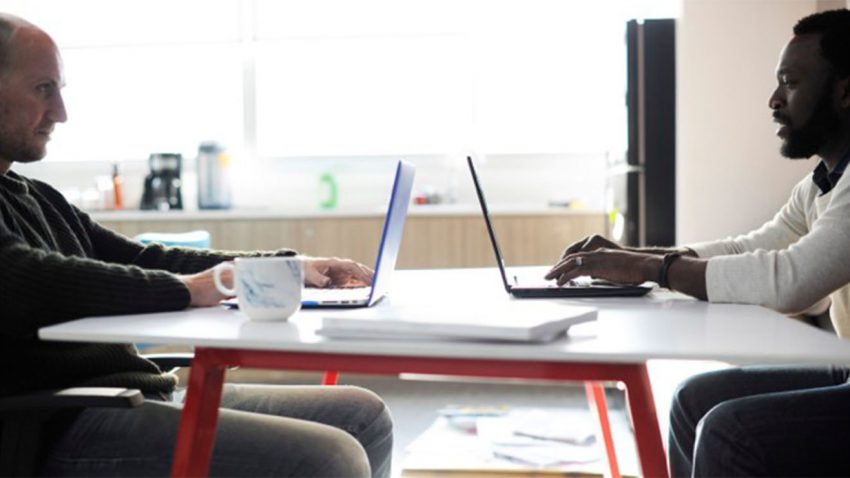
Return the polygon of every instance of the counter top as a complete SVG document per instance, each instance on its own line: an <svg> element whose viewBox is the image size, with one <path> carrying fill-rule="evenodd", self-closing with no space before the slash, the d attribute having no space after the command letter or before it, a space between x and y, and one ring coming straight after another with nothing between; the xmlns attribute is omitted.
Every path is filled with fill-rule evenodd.
<svg viewBox="0 0 850 478"><path fill-rule="evenodd" d="M158 211L125 210L111 211L95 211L90 213L95 220L102 221L171 221L206 220L245 220L315 218L331 218L382 217L386 211L384 207L365 208L342 208L331 210L307 209L250 209ZM592 215L603 214L599 211L583 210L532 204L502 205L491 206L491 214L495 216L518 215L522 216L545 215ZM409 210L410 216L477 216L481 214L477 204L443 204L441 205L412 205Z"/></svg>

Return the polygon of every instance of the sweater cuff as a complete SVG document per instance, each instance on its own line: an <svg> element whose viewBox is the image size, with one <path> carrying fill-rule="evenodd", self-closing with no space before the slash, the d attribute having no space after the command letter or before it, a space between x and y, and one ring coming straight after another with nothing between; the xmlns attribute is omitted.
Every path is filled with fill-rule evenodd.
<svg viewBox="0 0 850 478"><path fill-rule="evenodd" d="M705 259L718 256L728 255L728 253L723 245L714 240L710 242L703 242L685 245L684 247L688 248L694 251L699 258Z"/></svg>
<svg viewBox="0 0 850 478"><path fill-rule="evenodd" d="M191 294L188 288L184 282L171 273L155 271L151 271L149 281L150 287L146 288L142 296L138 302L134 300L133 302L148 311L152 312L180 310L190 307L191 301Z"/></svg>

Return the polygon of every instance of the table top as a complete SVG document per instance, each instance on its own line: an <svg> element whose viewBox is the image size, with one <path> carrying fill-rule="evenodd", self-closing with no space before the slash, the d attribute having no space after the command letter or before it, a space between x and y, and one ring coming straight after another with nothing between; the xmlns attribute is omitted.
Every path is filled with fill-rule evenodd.
<svg viewBox="0 0 850 478"><path fill-rule="evenodd" d="M598 310L598 321L572 326L567 336L542 344L449 340L329 339L316 334L321 317L348 313L340 310L301 310L287 322L252 322L241 312L220 307L199 308L163 313L87 318L40 329L39 336L46 340L101 342L136 342L189 345L222 348L397 356L619 363L639 363L651 359L682 359L715 360L741 364L754 363L850 364L850 342L765 308L750 305L710 304L675 293L657 290L642 298L559 299L513 299L505 292L496 268L481 269L404 270L396 272L389 297L374 307L423 304L434 310L434 304L442 304L448 308L473 301L492 305L512 301L554 300L560 303L595 306ZM521 268L522 275L542 275L546 268ZM494 322L511 318L493 317Z"/></svg>

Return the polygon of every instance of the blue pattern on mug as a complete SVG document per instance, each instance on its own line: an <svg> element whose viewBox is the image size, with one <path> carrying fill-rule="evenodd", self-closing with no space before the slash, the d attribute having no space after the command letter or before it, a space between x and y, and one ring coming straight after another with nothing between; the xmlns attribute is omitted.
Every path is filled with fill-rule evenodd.
<svg viewBox="0 0 850 478"><path fill-rule="evenodd" d="M254 271L247 270L238 275L241 290L244 296L244 300L254 307L273 308L285 307L288 304L275 299L275 284L271 282L265 282L255 276Z"/></svg>

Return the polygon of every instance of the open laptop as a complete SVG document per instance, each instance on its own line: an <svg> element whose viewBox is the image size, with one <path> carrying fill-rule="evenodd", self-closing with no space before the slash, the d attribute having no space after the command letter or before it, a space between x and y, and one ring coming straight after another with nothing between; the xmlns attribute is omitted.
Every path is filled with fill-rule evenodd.
<svg viewBox="0 0 850 478"><path fill-rule="evenodd" d="M520 298L565 298L642 296L650 291L653 287L641 285L634 286L595 281L587 277L581 277L562 286L558 286L553 282L546 282L541 277L539 283L520 284L515 275L513 284L509 282L503 258L496 237L481 184L472 158L468 155L467 160L491 243L494 251L497 263L506 291L513 296Z"/></svg>
<svg viewBox="0 0 850 478"><path fill-rule="evenodd" d="M410 201L415 171L414 165L400 159L397 166L394 181L374 269L373 281L371 287L348 288L303 288L302 293L302 308L347 308L370 307L379 301L388 293L402 239L404 226ZM238 307L238 300L230 299L224 303L232 307Z"/></svg>

